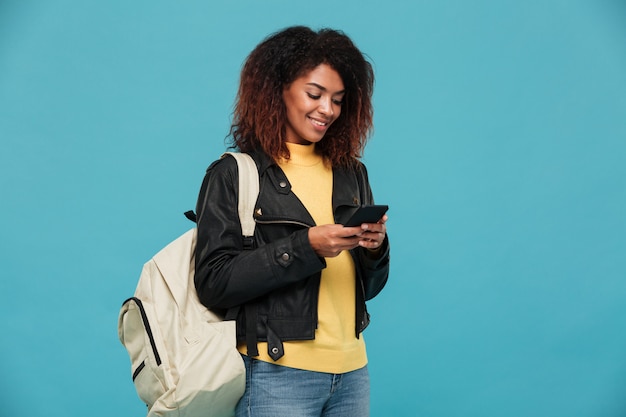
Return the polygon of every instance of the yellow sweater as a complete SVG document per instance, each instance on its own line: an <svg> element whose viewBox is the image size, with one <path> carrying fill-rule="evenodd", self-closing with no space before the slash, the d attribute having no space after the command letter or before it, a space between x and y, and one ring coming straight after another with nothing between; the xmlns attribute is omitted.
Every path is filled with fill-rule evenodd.
<svg viewBox="0 0 626 417"><path fill-rule="evenodd" d="M367 364L365 344L362 335L358 340L355 335L355 269L352 257L348 251L343 251L335 258L325 258L327 266L322 272L318 306L318 326L314 340L284 342L285 355L278 361L273 361L267 353L267 343L259 343L259 360L295 368L328 373L345 373L361 368ZM333 224L332 200L333 178L332 168L325 163L320 155L316 154L314 145L300 145L287 143L291 154L290 160L278 162L291 184L293 191L310 213L317 225ZM240 350L245 353L245 346Z"/></svg>

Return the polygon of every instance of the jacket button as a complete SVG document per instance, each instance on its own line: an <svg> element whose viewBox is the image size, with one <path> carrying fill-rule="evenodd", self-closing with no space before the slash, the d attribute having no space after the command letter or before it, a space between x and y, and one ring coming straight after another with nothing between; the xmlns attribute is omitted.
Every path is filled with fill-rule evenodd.
<svg viewBox="0 0 626 417"><path fill-rule="evenodd" d="M271 350L271 351L273 354L277 354L279 353L279 349L277 347L273 347Z"/></svg>
<svg viewBox="0 0 626 417"><path fill-rule="evenodd" d="M285 181L281 181L280 180L279 185L281 188L285 188L287 186L287 182Z"/></svg>
<svg viewBox="0 0 626 417"><path fill-rule="evenodd" d="M282 260L284 261L288 261L290 259L290 255L287 253L283 253L281 256Z"/></svg>

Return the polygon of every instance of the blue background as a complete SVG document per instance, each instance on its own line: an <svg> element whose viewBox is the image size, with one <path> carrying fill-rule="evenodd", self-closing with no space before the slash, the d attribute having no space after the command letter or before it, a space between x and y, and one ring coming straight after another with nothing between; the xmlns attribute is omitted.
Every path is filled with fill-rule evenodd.
<svg viewBox="0 0 626 417"><path fill-rule="evenodd" d="M117 338L117 315L122 301L133 293L142 264L156 251L192 225L181 214L193 207L206 165L223 153L241 62L265 35L292 24L341 28L372 58L377 73L375 131L365 156L378 202L391 205L389 227L393 247L391 280L383 293L369 304L374 321L366 333L372 379L372 416L451 416L615 417L626 415L626 2L617 0L475 1L383 1L363 0L300 2L282 0L222 2L188 1L0 0L0 253L2 276L0 283L0 415L10 417L87 416L142 416L145 410L132 387L128 357Z"/></svg>

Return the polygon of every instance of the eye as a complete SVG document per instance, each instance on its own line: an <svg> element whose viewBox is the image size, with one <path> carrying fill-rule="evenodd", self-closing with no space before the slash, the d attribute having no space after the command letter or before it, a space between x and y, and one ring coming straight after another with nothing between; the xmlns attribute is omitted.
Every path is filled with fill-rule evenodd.
<svg viewBox="0 0 626 417"><path fill-rule="evenodd" d="M321 96L320 95L316 95L311 93L307 93L308 96L312 99L317 100L321 98Z"/></svg>
<svg viewBox="0 0 626 417"><path fill-rule="evenodd" d="M333 103L340 106L343 104L343 99L333 99Z"/></svg>

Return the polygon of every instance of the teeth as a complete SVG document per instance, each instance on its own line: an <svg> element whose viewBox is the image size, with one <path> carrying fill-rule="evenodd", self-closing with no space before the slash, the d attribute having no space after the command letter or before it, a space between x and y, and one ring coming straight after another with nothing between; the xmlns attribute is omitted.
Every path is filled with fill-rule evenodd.
<svg viewBox="0 0 626 417"><path fill-rule="evenodd" d="M326 123L318 121L314 119L311 119L313 123L319 126L325 126L326 124Z"/></svg>

